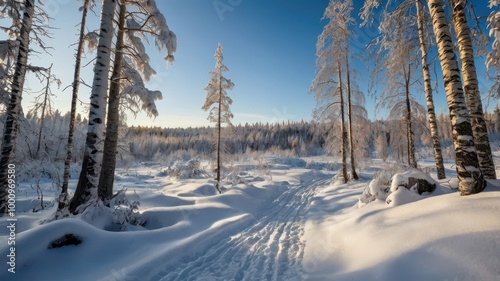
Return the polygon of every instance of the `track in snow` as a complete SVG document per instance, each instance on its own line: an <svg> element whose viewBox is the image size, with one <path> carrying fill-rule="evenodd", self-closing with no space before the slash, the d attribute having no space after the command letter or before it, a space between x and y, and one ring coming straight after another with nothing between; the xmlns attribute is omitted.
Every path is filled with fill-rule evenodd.
<svg viewBox="0 0 500 281"><path fill-rule="evenodd" d="M292 186L272 203L253 224L233 236L224 238L210 246L207 251L191 260L186 260L172 264L167 269L160 281L209 280L288 280L302 280L302 268L301 263L304 251L304 244L301 240L304 230L304 216L311 201L317 187L327 185L331 180L331 175L317 173L315 179Z"/></svg>

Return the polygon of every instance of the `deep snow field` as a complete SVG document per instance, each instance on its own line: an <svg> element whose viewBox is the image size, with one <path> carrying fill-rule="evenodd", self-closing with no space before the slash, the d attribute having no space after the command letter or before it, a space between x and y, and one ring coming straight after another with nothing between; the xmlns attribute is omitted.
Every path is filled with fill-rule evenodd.
<svg viewBox="0 0 500 281"><path fill-rule="evenodd" d="M137 221L142 225L116 224L124 221L123 208L118 203L114 214L101 206L94 206L83 215L46 223L54 214L56 207L50 205L41 211L34 182L21 183L17 195L15 273L8 272L7 256L9 252L7 216L0 218L0 280L44 281L91 280L123 281L156 280L378 280L435 280L445 281L478 280L491 281L500 280L500 181L490 181L485 192L461 198L456 190L456 175L452 164L447 164L447 179L438 181L435 192L420 195L413 190L398 187L409 175L434 181L436 174L428 168L430 177L416 171L401 174L389 184L391 174L403 171L399 165L369 159L359 167L360 180L343 184L335 177L340 167L332 158L289 158L269 157L233 165L231 175L224 183L224 192L220 195L215 192L213 179L202 173L193 175L187 165L175 172L162 163L137 163L131 167L119 169L116 174L115 191L124 188L130 202L139 201ZM67 234L78 236L80 244L49 249L49 244ZM46 178L41 184L45 201L52 201L57 192ZM73 189L77 182L74 176L70 184ZM422 166L431 166L433 162L421 162Z"/></svg>

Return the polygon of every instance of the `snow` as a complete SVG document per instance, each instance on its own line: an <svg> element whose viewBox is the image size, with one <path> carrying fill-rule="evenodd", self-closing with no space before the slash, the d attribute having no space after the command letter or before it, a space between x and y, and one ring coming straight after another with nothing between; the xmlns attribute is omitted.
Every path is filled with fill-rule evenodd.
<svg viewBox="0 0 500 281"><path fill-rule="evenodd" d="M374 159L360 171L360 180L341 183L332 179L338 172L337 160L320 157L308 158L289 158L267 157L269 176L261 176L260 161L249 160L235 165L239 183L224 182L224 192L220 195L215 191L213 178L190 172L187 177L169 176L163 163L137 163L131 167L119 169L116 174L118 187L126 190L127 200L140 202L138 208L144 225L127 225L125 232L112 223L117 214L105 213L111 210L97 206L85 216L77 216L47 223L39 223L52 216L56 207L48 205L44 210L30 211L41 203L27 183L21 183L17 204L16 245L16 274L8 273L5 261L8 250L6 235L0 236L0 280L126 280L398 280L500 280L500 264L497 259L500 248L500 180L490 181L485 191L474 196L459 196L456 190L456 174L449 163L446 171L448 178L437 181L434 174L427 175L417 170L404 170ZM420 194L401 186L408 185L408 177L423 178L437 185L436 192ZM81 239L81 244L49 249L47 245L67 234L72 234ZM175 165L191 172L202 166L197 160ZM52 183L42 180L47 201L55 196L49 192ZM358 203L366 192L373 194L373 200L365 204ZM0 228L5 229L8 224L7 218L1 217ZM70 188L74 189L77 179L71 179Z"/></svg>

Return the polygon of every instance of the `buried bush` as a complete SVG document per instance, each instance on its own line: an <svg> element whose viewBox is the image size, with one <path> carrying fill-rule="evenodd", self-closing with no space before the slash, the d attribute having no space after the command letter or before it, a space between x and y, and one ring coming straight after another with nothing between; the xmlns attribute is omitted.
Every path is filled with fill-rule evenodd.
<svg viewBox="0 0 500 281"><path fill-rule="evenodd" d="M50 242L48 246L48 249L60 248L66 246L75 245L75 246L80 244L84 241L81 238L73 234L69 233L70 234L66 234L61 237Z"/></svg>

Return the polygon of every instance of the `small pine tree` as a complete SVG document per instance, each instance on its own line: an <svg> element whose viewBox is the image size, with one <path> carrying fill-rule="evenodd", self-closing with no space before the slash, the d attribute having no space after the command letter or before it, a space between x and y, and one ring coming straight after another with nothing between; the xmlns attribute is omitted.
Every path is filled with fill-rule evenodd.
<svg viewBox="0 0 500 281"><path fill-rule="evenodd" d="M211 77L208 84L205 88L207 92L206 100L201 110L208 111L210 108L208 120L216 123L217 134L216 143L216 174L216 187L219 193L221 193L220 184L221 176L220 178L221 168L221 128L222 124L226 124L229 126L233 126L230 120L234 117L229 108L233 101L227 94L227 90L231 90L234 86L233 82L222 75L223 72L228 71L228 68L222 63L223 57L223 52L221 44L219 43L214 56L216 60L215 70L210 72Z"/></svg>

